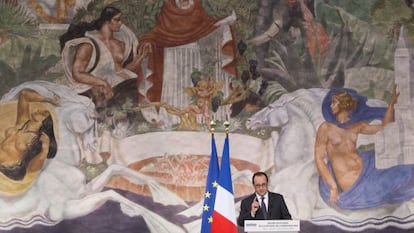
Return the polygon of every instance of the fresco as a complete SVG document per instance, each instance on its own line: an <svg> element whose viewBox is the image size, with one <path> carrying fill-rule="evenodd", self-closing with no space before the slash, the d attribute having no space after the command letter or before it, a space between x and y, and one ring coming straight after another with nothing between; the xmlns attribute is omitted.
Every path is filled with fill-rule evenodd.
<svg viewBox="0 0 414 233"><path fill-rule="evenodd" d="M283 194L292 217L301 221L301 232L414 232L413 202L414 184L412 180L414 141L412 121L413 71L412 22L414 3L408 0L373 0L359 1L319 0L122 0L1 0L0 5L0 183L0 232L100 232L200 232L203 197L210 155L212 122L218 151L222 150L226 135L224 122L229 121L230 154L236 213L238 214L241 199L252 192L251 175L260 170L269 174L271 190ZM345 159L341 162L333 156L318 153L323 128L330 123L351 131L344 140L352 144L344 154L352 154L360 166L341 173L335 170L351 163ZM347 90L358 103L350 115L352 126L337 124L331 105L333 90ZM327 151L343 152L339 142L329 144ZM340 175L351 178L352 182L342 182ZM339 186L335 193L332 185ZM388 108L394 115L386 114Z"/></svg>

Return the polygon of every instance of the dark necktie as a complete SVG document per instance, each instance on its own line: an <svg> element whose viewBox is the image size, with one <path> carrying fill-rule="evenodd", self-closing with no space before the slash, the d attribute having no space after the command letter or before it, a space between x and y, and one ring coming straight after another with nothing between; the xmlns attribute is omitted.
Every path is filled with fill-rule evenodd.
<svg viewBox="0 0 414 233"><path fill-rule="evenodd" d="M266 206L264 202L265 197L263 196L261 196L261 207L260 207L262 211L264 219L266 220L267 218L267 213Z"/></svg>

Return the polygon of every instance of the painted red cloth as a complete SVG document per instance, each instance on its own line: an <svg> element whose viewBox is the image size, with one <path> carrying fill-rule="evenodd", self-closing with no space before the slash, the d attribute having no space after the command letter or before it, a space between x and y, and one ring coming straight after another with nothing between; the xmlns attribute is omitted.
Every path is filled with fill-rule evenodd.
<svg viewBox="0 0 414 233"><path fill-rule="evenodd" d="M164 48L178 46L194 42L206 36L219 27L214 24L219 20L208 15L202 6L199 0L194 0L194 5L188 9L181 9L177 7L174 0L170 0L163 5L163 6L158 19L156 25L152 31L143 35L139 40L141 47L146 43L151 43L152 47L152 52L148 58L148 67L153 73L146 79L154 85L148 89L146 96L150 102L158 102L161 98L163 75L163 66ZM227 48L223 48L223 52L228 53L232 53L235 51ZM141 76L138 80L140 83L144 78Z"/></svg>

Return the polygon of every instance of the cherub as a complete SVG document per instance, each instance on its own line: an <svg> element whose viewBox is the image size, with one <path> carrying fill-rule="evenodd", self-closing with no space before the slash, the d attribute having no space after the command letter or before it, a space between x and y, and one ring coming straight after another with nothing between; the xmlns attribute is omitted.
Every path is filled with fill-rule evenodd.
<svg viewBox="0 0 414 233"><path fill-rule="evenodd" d="M185 92L190 96L192 100L192 104L187 107L181 111L181 114L189 113L198 114L203 114L204 119L204 123L210 128L210 110L212 107L212 101L215 96L219 93L223 86L223 81L213 83L212 79L207 80L201 79L196 82L196 85L193 87L185 87ZM213 106L216 108L219 106Z"/></svg>

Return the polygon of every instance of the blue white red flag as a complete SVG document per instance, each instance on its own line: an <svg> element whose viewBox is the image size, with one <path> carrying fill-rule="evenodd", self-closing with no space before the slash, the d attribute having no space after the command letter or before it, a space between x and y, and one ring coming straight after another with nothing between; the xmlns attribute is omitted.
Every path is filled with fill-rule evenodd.
<svg viewBox="0 0 414 233"><path fill-rule="evenodd" d="M218 159L214 136L212 133L211 146L211 155L208 172L205 191L204 195L204 199L202 217L201 233L211 233L211 229L213 218L214 205L215 205L216 192L218 185L219 168Z"/></svg>
<svg viewBox="0 0 414 233"><path fill-rule="evenodd" d="M235 209L234 197L232 183L230 163L229 147L229 143L228 134L227 134L224 145L221 167L218 179L218 185L215 204L214 206L213 221L211 229L211 233L237 233L238 231L236 222Z"/></svg>

